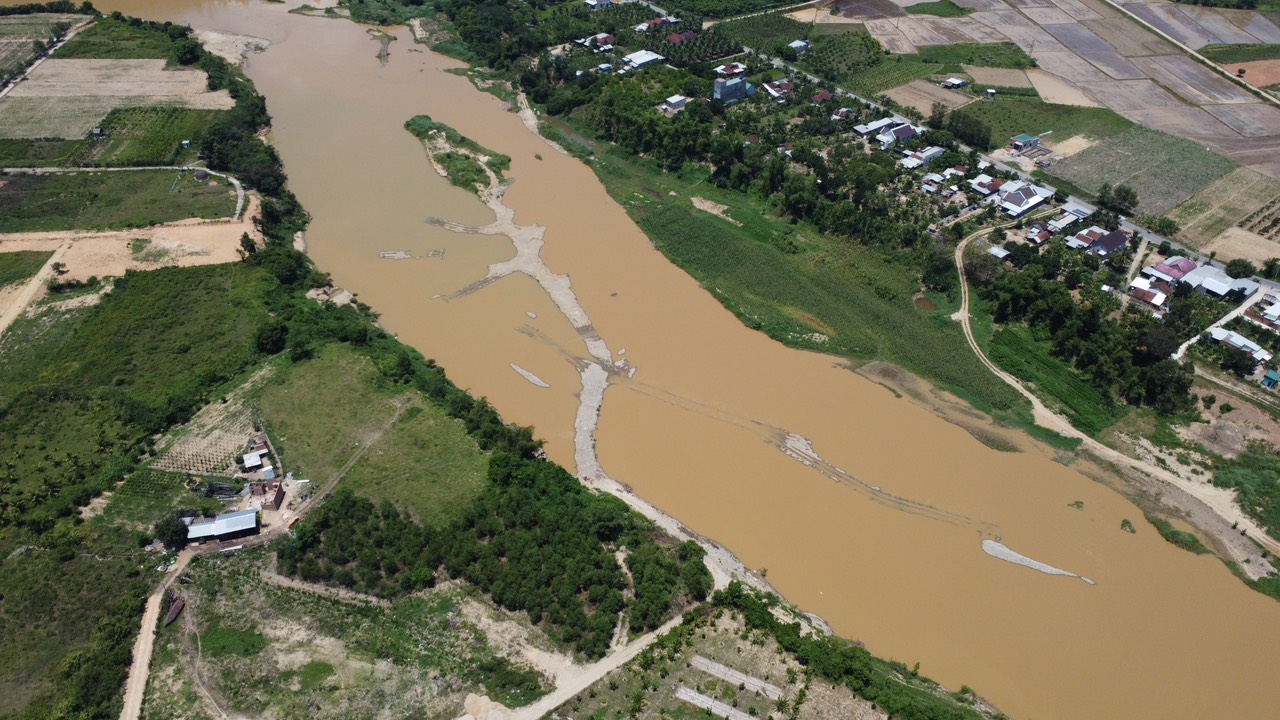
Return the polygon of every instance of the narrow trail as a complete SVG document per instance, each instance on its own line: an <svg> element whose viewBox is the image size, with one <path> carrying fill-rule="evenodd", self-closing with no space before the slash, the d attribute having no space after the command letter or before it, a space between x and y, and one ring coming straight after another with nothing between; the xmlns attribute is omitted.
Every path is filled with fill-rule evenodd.
<svg viewBox="0 0 1280 720"><path fill-rule="evenodd" d="M1190 481L1154 464L1131 457L1101 443L1072 426L1067 419L1046 407L1041 400L1017 379L994 364L985 354L977 342L972 330L970 312L970 291L963 258L965 249L972 240L1014 223L1007 223L995 228L983 229L971 234L958 244L955 253L955 261L959 274L962 299L960 309L951 317L960 322L967 342L980 361L994 374L1021 394L1032 404L1035 423L1067 437L1081 440L1081 447L1104 461L1162 481L1199 501L1228 523L1245 531L1250 538L1273 554L1280 554L1280 543L1265 533L1262 528L1242 511L1235 499L1234 494L1203 482ZM1243 563L1248 557L1236 555L1233 544L1224 543L1237 563ZM1234 312L1243 312L1243 306Z"/></svg>
<svg viewBox="0 0 1280 720"><path fill-rule="evenodd" d="M125 686L123 707L120 716L120 720L137 720L140 716L149 674L150 659L153 651L156 628L164 595L175 579L180 576L195 554L194 550L188 549L180 553L177 560L168 572L168 576L147 600L139 634L135 642L132 653L133 661L130 666Z"/></svg>
<svg viewBox="0 0 1280 720"><path fill-rule="evenodd" d="M0 337L4 334L7 330L27 308L39 293L47 284L53 273L53 265L61 260L74 242L69 240L62 243L53 253L42 267L27 283L18 296L0 317Z"/></svg>

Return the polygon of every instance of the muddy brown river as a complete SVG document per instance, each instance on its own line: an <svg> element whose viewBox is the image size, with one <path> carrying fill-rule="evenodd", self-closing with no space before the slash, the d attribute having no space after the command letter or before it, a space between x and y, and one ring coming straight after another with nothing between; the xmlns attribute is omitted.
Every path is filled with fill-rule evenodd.
<svg viewBox="0 0 1280 720"><path fill-rule="evenodd" d="M507 203L519 224L547 227L542 257L552 271L566 275L599 337L636 372L611 375L595 444L604 471L696 531L725 545L791 600L880 655L904 661L955 690L966 683L1015 718L1273 718L1280 712L1280 690L1272 670L1280 655L1280 604L1247 589L1216 559L1191 555L1164 542L1127 499L1039 453L996 453L964 431L821 355L789 350L746 328L655 249L582 163L552 151L497 100L444 70L460 65L415 45L405 29L396 29L387 65L378 63L378 44L353 22L286 14L289 3L118 0L99 4L132 14L268 38L273 44L247 64L275 119L272 139L283 155L294 191L314 216L306 240L317 265L381 314L384 327L445 366L456 383L490 399L509 421L535 425L553 459L574 468L574 422L582 386L578 366L591 360L582 338L535 280L521 274L506 277L462 298L442 299L486 275L487 266L515 255L508 238L453 233L425 222L433 217L479 226L494 219L487 207L434 174L418 141L401 128L407 118L424 112L512 159ZM996 539L1020 554L1092 580L1046 574L987 555L981 541ZM786 433L805 437L825 463L802 463L778 449ZM402 250L420 259L380 260L379 252ZM513 363L550 386L541 388L513 369ZM1137 523L1136 535L1119 529L1126 517Z"/></svg>

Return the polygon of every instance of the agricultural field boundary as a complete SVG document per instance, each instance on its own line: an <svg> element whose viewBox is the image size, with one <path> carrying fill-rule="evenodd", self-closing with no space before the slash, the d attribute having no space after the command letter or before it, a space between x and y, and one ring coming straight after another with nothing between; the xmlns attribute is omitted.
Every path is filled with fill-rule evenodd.
<svg viewBox="0 0 1280 720"><path fill-rule="evenodd" d="M45 51L45 53L37 57L18 75L0 90L0 99L4 99L7 95L27 79L28 74L35 69L58 50L66 44L82 31L96 23L92 18L87 18L84 22L71 28L59 42Z"/></svg>

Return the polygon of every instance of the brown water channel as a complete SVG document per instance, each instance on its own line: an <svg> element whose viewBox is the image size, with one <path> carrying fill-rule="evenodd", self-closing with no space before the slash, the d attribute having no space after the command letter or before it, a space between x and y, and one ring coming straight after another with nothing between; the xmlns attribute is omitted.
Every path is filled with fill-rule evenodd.
<svg viewBox="0 0 1280 720"><path fill-rule="evenodd" d="M424 51L400 28L385 67L377 59L378 44L351 22L288 15L283 5L240 2L119 0L101 4L137 15L264 37L274 44L247 64L275 119L272 140L284 156L293 189L315 217L306 239L316 264L382 314L383 326L444 365L458 384L491 399L509 421L535 425L553 459L574 468L574 422L582 387L579 368L593 361L578 333L534 279L512 274L460 299L441 299L484 277L487 265L514 257L506 237L457 234L424 222L431 216L481 226L494 218L475 198L437 177L402 122L424 112L513 159L506 202L519 224L547 227L542 257L553 272L565 274L599 337L636 372L613 372L595 437L603 470L696 531L724 544L796 603L878 654L913 664L954 690L967 683L1015 718L1271 718L1280 704L1271 665L1280 657L1280 604L1246 589L1216 559L1192 556L1164 542L1120 495L1039 454L994 452L965 432L824 357L787 349L746 328L657 252L582 163L550 150L496 100L444 70L458 63ZM981 540L997 538L1016 552L1094 580L1048 575L985 555ZM787 432L805 437L828 464L803 464L778 449ZM444 251L443 259L380 260L385 250ZM551 386L540 388L512 369L513 363ZM1125 517L1136 521L1137 535L1120 531Z"/></svg>

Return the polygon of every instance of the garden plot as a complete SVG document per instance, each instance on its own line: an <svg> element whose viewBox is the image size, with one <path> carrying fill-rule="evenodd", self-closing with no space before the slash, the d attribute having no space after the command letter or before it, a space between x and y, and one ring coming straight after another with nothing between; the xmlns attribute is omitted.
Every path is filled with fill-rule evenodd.
<svg viewBox="0 0 1280 720"><path fill-rule="evenodd" d="M187 424L173 429L156 444L160 448L158 459L152 463L152 468L192 475L232 476L236 469L236 458L255 430L251 409L245 404L246 396L270 376L273 369L269 366L254 374L249 380L221 402L215 402L202 408Z"/></svg>
<svg viewBox="0 0 1280 720"><path fill-rule="evenodd" d="M1126 112L1126 117L1142 125L1179 137L1192 139L1204 145L1216 147L1243 164L1247 163L1238 153L1225 150L1223 146L1224 141L1241 140L1241 136L1228 126L1201 108L1184 105L1179 106L1142 108Z"/></svg>
<svg viewBox="0 0 1280 720"><path fill-rule="evenodd" d="M999 87L1022 88L1031 88L1032 84L1028 78L1026 71L1020 69L1004 68L988 68L968 65L964 65L962 69L978 84Z"/></svg>
<svg viewBox="0 0 1280 720"><path fill-rule="evenodd" d="M1148 76L1196 105L1238 103L1249 103L1255 101L1252 95L1184 55L1170 55L1134 59L1134 61Z"/></svg>
<svg viewBox="0 0 1280 720"><path fill-rule="evenodd" d="M973 97L942 88L933 83L923 80L917 80L890 90L883 93L899 104L914 108L927 115L931 112L934 103L941 103L946 106L948 111L972 101Z"/></svg>
<svg viewBox="0 0 1280 720"><path fill-rule="evenodd" d="M1176 138L1142 127L1135 127L1125 132L1102 141L1053 166L1052 173L1090 191L1095 191L1104 183L1129 185L1137 191L1139 202L1138 215L1161 215L1236 168L1234 163L1192 142Z"/></svg>
<svg viewBox="0 0 1280 720"><path fill-rule="evenodd" d="M1167 214L1182 226L1180 237L1197 248L1203 247L1232 227L1252 216L1256 218L1266 206L1280 201L1280 182L1248 168L1241 167L1222 177Z"/></svg>
<svg viewBox="0 0 1280 720"><path fill-rule="evenodd" d="M1075 19L1080 21L1101 19L1102 15L1086 4L1078 0L1053 0L1054 4Z"/></svg>
<svg viewBox="0 0 1280 720"><path fill-rule="evenodd" d="M18 15L0 17L0 70L6 73L20 70L33 56L33 42L37 40L48 40L52 34L53 24L64 22L74 27L88 21L88 16L72 14L42 14Z"/></svg>
<svg viewBox="0 0 1280 720"><path fill-rule="evenodd" d="M1107 18L1107 19L1084 21L1081 24L1114 48L1122 55L1128 58L1176 53L1178 49L1166 41L1127 18Z"/></svg>
<svg viewBox="0 0 1280 720"><path fill-rule="evenodd" d="M1066 25L1053 25L1046 27L1047 31L1086 60L1111 77L1117 79L1140 79L1146 77L1142 71L1126 58L1119 54L1111 45L1082 25L1073 23Z"/></svg>
<svg viewBox="0 0 1280 720"><path fill-rule="evenodd" d="M1280 60L1262 60L1241 63L1223 64L1223 67L1234 74L1238 74L1243 69L1246 73L1243 79L1255 87L1264 88L1280 84Z"/></svg>
<svg viewBox="0 0 1280 720"><path fill-rule="evenodd" d="M837 0L830 5L832 12L847 18L872 18L895 17L903 15L902 10L889 0ZM805 11L806 21L812 20L812 13Z"/></svg>
<svg viewBox="0 0 1280 720"><path fill-rule="evenodd" d="M1248 103L1246 104L1218 105L1206 105L1204 109L1241 134L1247 137L1262 137L1280 134L1280 111L1272 106L1259 103Z"/></svg>
<svg viewBox="0 0 1280 720"><path fill-rule="evenodd" d="M1134 4L1126 5L1126 9L1176 41L1196 51L1207 44L1222 44L1226 42L1195 21L1192 17L1179 11L1179 6L1161 3L1159 4Z"/></svg>
<svg viewBox="0 0 1280 720"><path fill-rule="evenodd" d="M226 91L208 92L206 73L198 70L164 70L165 60L126 60L52 59L44 62L30 74L30 78L17 86L0 103L0 138L58 137L68 139L82 138L115 108L166 105L198 109L225 110L234 106L234 101Z"/></svg>
<svg viewBox="0 0 1280 720"><path fill-rule="evenodd" d="M1238 44L1256 44L1259 40L1233 23L1223 11L1213 8L1193 6L1178 6L1179 11L1188 16L1200 25L1220 39L1223 43Z"/></svg>

